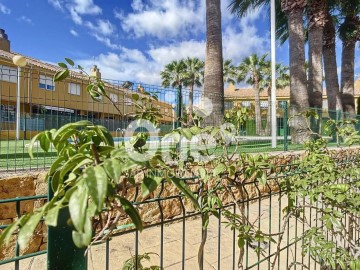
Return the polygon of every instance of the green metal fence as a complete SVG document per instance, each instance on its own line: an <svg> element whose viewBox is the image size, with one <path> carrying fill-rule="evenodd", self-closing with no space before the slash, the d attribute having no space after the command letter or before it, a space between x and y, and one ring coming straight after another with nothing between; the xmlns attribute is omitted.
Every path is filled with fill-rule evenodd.
<svg viewBox="0 0 360 270"><path fill-rule="evenodd" d="M48 153L44 153L39 147L35 147L35 159L31 160L27 154L28 146L32 137L43 130L56 129L67 123L83 120L89 120L96 124L103 125L111 131L116 141L121 141L122 131L127 128L133 119L131 113L136 109L131 102L131 93L141 93L145 91L157 95L159 101L153 105L160 109L163 116L159 123L158 137L162 136L179 126L179 114L186 115L187 107L189 103L190 91L186 89L175 89L126 81L105 80L110 96L123 114L123 117L113 110L111 104L104 99L95 102L90 99L85 89L88 82L75 77L69 81L53 84L52 75L31 69L25 69L20 75L20 97L16 95L17 83L17 73L1 77L0 84L0 172L40 169L47 168L54 159L56 154L53 148ZM283 151L301 149L301 145L291 144L291 130L287 121L290 117L287 102L281 100L277 105L277 148L271 148L271 139L268 127L270 126L268 114L270 104L261 107L261 125L264 132L256 135L256 125L254 116L243 125L239 132L239 137L242 143L239 151L247 152ZM207 125L215 123L216 118L222 119L222 116L211 114L211 109L208 105L215 99L221 100L225 98L210 94L206 94L202 91L194 90L193 95L194 108L201 108L203 112L209 113L205 121ZM332 115L339 115L325 110L320 112L321 118L321 131L335 146L336 144L323 128L326 121ZM236 102L226 97L226 109L233 107ZM18 122L16 106L20 104L20 113Z"/></svg>
<svg viewBox="0 0 360 270"><path fill-rule="evenodd" d="M92 269L120 269L125 262L145 254L151 254L151 265L156 265L163 269L197 269L197 250L201 241L202 227L200 214L187 205L186 199L180 194L169 195L165 182L163 182L154 196L144 201L139 197L141 193L138 186L133 191L133 205L142 210L145 216L146 212L155 213L152 220L147 221L144 232L140 233L133 228L115 230L114 236L95 246L83 257L84 250L76 250L72 248L71 229L67 223L67 214L61 215L59 222L60 228L48 230L48 257L44 258L45 250L27 254L20 254L17 244L13 250L13 254L0 261L0 269L30 269L29 265L36 264L39 269L75 269L79 270ZM270 175L265 186L261 185L257 180L245 179L242 183L245 196L237 201L237 205L231 202L218 209L220 215L226 210L239 215L238 205L242 206L249 222L252 222L265 233L272 235L282 231L286 214L283 210L288 204L287 198L283 196L287 191L281 183L285 177L300 173L295 162L276 167L276 173ZM286 229L280 246L271 242L263 243L246 241L243 260L244 269L272 269L275 256L277 256L275 269L288 269L287 266L292 265L298 269L320 269L322 263L317 261L309 254L303 254L301 250L303 233L310 225L321 229L324 225L320 213L309 208L300 214L303 218L307 217L307 224L300 222L301 218L295 218L287 221ZM238 269L239 250L237 246L237 233L224 226L224 219L211 218L208 229L208 239L205 245L204 254L204 261L205 269ZM44 200L47 196L34 196L30 197L0 200L0 207L9 206L15 208L18 217L22 214L20 210L22 203L30 201L39 203ZM352 156L349 160L339 160L337 165L342 168L359 166L357 157ZM188 185L192 186L195 193L199 192L197 178L183 179ZM338 184L348 181L360 181L359 179L345 177L337 180ZM134 259L134 269L140 269L140 261ZM258 254L254 250L262 244L263 252ZM359 242L360 234L356 232L354 241ZM360 220L358 216L353 219L359 224ZM9 225L1 225L1 230ZM237 177L242 177L240 172Z"/></svg>

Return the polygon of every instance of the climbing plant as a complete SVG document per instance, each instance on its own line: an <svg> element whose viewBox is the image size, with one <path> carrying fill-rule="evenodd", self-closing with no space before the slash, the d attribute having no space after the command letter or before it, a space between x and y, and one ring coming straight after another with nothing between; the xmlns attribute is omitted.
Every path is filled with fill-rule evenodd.
<svg viewBox="0 0 360 270"><path fill-rule="evenodd" d="M126 195L126 190L132 187L140 187L143 199L152 194L163 181L175 186L193 205L196 211L200 211L202 226L202 239L198 252L199 269L203 269L204 253L210 216L223 217L227 227L236 232L239 251L238 268L242 270L246 244L258 243L254 248L259 255L263 250L262 243L273 242L278 245L272 264L274 270L285 230L290 218L300 220L309 227L302 236L304 254L308 253L317 261L334 269L360 269L359 244L354 236L359 234L359 226L356 222L360 213L360 156L347 157L345 151L335 154L327 147L327 141L318 134L305 144L305 154L294 159L292 165L279 183L289 205L283 209L285 216L281 230L275 234L266 234L248 218L244 204L246 193L245 184L249 182L264 186L273 179L277 169L277 159L266 154L246 154L239 152L241 145L237 135L241 125L248 119L247 111L239 109L226 112L224 125L202 127L203 115L197 116L195 109L192 127L177 128L162 139L172 141L169 149L152 149L148 147L148 132L138 132L126 143L115 144L111 133L104 127L85 121L66 124L59 129L40 132L32 140L28 151L31 157L34 143L39 142L41 148L47 152L52 146L57 152L57 158L52 164L47 174L54 197L32 213L24 215L4 230L0 236L0 243L9 242L11 235L17 231L19 248L25 248L37 225L43 219L47 226L57 226L60 211L67 209L70 215L69 226L73 228L72 237L77 248L86 247L110 237L122 217L127 216L140 232L143 228L141 216ZM107 87L112 87L100 79L89 76L81 66L76 66L72 59L65 59L67 63L58 63L63 69L54 75L54 81L65 80L71 73L70 69L79 69L88 83L86 90L95 101L99 101L99 97L105 97L117 110L121 117L123 113L107 94ZM132 114L137 123L157 127L161 113L154 103L158 98L150 93L134 93L130 97L136 109ZM350 123L331 121L327 125L330 132L336 132L340 138L350 144L359 143L359 136ZM324 225L320 228L311 226L301 215L309 208L315 209ZM233 205L239 210L237 214L229 211L218 211L224 205L221 199L224 194L228 195ZM150 259L147 253L137 258L132 258L125 262L125 269L132 269L134 263ZM180 178L185 175L192 175L198 188L195 192ZM307 119L315 116L311 111L297 116ZM92 226L95 220L101 220L106 217L100 228ZM308 125L305 131L314 134ZM339 236L344 247L338 245ZM134 179L140 172L143 177Z"/></svg>

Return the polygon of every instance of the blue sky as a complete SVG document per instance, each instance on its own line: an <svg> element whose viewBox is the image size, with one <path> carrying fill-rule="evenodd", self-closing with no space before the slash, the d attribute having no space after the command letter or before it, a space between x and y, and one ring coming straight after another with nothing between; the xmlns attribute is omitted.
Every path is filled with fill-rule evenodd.
<svg viewBox="0 0 360 270"><path fill-rule="evenodd" d="M119 80L126 80L151 84L161 84L159 73L166 63L176 59L195 56L204 59L205 51L205 0L196 1L192 0L38 0L0 0L0 28L4 28L10 39L12 50L41 60L53 63L59 62L65 57L71 58L89 70L94 62L99 66L104 78ZM245 57L253 53L263 54L270 51L270 33L269 19L266 9L257 10L245 18L239 19L232 16L227 8L229 0L222 1L224 59L232 59L236 65ZM277 55L278 61L288 64L288 44L277 47Z"/></svg>

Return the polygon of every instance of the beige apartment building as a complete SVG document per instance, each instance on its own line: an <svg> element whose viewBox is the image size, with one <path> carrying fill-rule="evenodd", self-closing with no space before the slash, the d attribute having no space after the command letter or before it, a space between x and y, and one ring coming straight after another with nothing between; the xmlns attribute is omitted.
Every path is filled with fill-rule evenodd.
<svg viewBox="0 0 360 270"><path fill-rule="evenodd" d="M39 131L51 128L57 128L65 123L82 119L86 119L105 126L114 133L119 129L124 128L126 123L132 120L131 113L136 111L130 96L139 89L144 89L139 85L134 85L130 82L106 81L106 90L111 100L116 104L122 115L127 115L123 118L114 107L109 100L101 99L97 102L92 100L86 89L88 82L84 74L72 71L66 80L59 82L53 82L53 75L63 68L24 55L27 62L26 66L20 69L12 62L13 56L22 54L12 52L10 42L4 30L0 28L0 89L1 93L0 124L0 139L15 139L17 94L18 84L20 87L20 113L21 117L20 138L29 138ZM153 106L159 108L163 116L161 123L170 124L173 120L172 105L161 100L153 102ZM94 65L90 72L91 76L101 77L100 70Z"/></svg>

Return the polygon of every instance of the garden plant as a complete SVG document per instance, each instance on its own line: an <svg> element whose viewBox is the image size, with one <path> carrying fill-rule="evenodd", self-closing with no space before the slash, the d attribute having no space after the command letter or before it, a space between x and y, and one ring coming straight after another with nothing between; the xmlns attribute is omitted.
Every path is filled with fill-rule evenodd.
<svg viewBox="0 0 360 270"><path fill-rule="evenodd" d="M47 226L57 227L60 211L67 210L70 216L69 225L72 229L72 240L78 248L89 247L110 237L113 230L119 229L118 223L121 218L128 216L133 224L140 232L145 227L138 211L126 194L127 189L137 186L141 188L141 197L145 199L152 195L163 181L175 186L193 205L194 209L201 213L202 239L198 252L199 269L203 269L204 253L210 216L219 217L219 210L223 205L222 198L226 195L238 210L236 214L225 210L220 212L225 224L237 234L237 242L239 250L238 269L244 269L245 245L252 245L257 253L261 254L265 243L272 242L276 244L277 250L271 265L275 269L286 227L290 219L296 219L306 225L307 229L301 239L303 254L309 253L313 259L330 269L360 269L359 243L355 236L359 235L360 227L358 223L360 211L360 155L349 156L346 151L334 152L327 148L327 141L319 136L308 136L314 138L305 144L305 154L294 157L288 170L280 179L281 195L287 197L288 205L283 209L285 216L280 232L268 235L249 219L242 202L246 196L245 184L252 181L264 187L273 180L277 172L280 158L264 154L238 154L240 143L237 132L247 117L246 109L226 112L225 121L230 121L220 126L204 126L201 116L189 127L176 129L162 138L173 142L170 149L152 148L147 141L150 132L135 132L130 141L115 144L109 131L88 121L69 123L59 129L41 132L32 139L31 146L38 141L42 149L47 151L53 146L57 152L57 158L52 164L47 174L54 197L32 213L24 215L4 230L0 236L0 244L8 242L12 234L16 233L20 248L25 248L39 222L43 219ZM131 114L136 124L155 129L161 116L159 109L152 105L152 101L158 99L154 94L133 92L131 96L137 110ZM331 120L327 128L337 132L338 136L350 144L359 143L360 137L350 123L339 124ZM106 83L96 78L88 76L88 92L96 102L101 95L117 107L106 94ZM82 66L76 66L72 60L66 58L66 63L58 63L62 69L54 77L55 81L65 80L71 73L69 68L76 68L86 74ZM323 226L313 227L304 213L307 208L313 209L321 219ZM141 260L149 260L149 253L125 261L124 269L134 269L141 264ZM193 175L198 189L195 193L181 176ZM305 122L316 114L304 113L296 117L303 117ZM288 269L302 262L292 262ZM32 156L32 146L28 150ZM127 229L128 225L119 228Z"/></svg>

